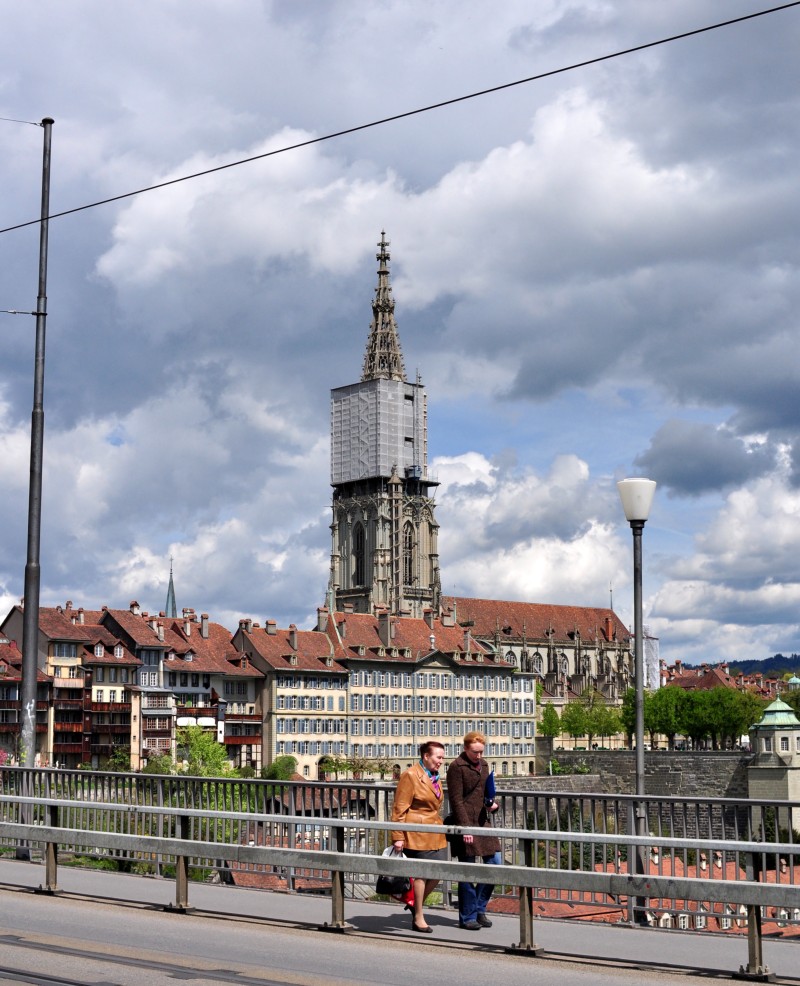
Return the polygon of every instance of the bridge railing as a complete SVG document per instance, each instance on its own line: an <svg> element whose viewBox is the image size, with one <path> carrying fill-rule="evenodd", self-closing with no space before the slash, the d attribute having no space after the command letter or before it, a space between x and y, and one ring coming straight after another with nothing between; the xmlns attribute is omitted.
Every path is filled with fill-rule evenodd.
<svg viewBox="0 0 800 986"><path fill-rule="evenodd" d="M761 922L770 921L778 928L800 923L800 844L797 802L647 797L500 790L496 825L506 866L537 871L536 882L514 882L520 873L494 869L491 880L524 916L527 893L537 913L573 913L577 905L591 905L611 919L699 930L745 929L760 942ZM169 875L242 872L260 873L264 884L341 893L342 897L372 895L376 870L366 866L330 866L330 853L363 859L378 857L390 840L393 785L367 782L280 782L226 778L219 779L16 768L0 770L2 788L0 840L11 847L28 837L44 845L47 864L54 867L59 850L115 858L129 867ZM650 834L643 840L633 837L634 806L644 804ZM442 876L445 903L459 877L448 862ZM745 900L737 890L757 884L768 894L762 901ZM781 896L781 887L795 888L790 896ZM632 880L647 880L646 893L641 887ZM715 891L697 895L698 886ZM636 873L637 857L645 866Z"/></svg>

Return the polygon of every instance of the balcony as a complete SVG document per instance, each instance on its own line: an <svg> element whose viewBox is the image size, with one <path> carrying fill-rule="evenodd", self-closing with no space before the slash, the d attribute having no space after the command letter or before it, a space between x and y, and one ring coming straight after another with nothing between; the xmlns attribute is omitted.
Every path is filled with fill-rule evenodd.
<svg viewBox="0 0 800 986"><path fill-rule="evenodd" d="M124 703L98 702L93 702L91 705L91 711L100 713L101 712L114 713L131 711L131 706L130 702Z"/></svg>
<svg viewBox="0 0 800 986"><path fill-rule="evenodd" d="M131 724L93 724L91 732L95 735L129 735L131 730Z"/></svg>
<svg viewBox="0 0 800 986"><path fill-rule="evenodd" d="M54 721L54 736L63 733L76 733L83 734L83 725L82 721L74 722L66 722Z"/></svg>
<svg viewBox="0 0 800 986"><path fill-rule="evenodd" d="M53 747L53 752L66 754L70 753L79 754L83 754L83 745L80 743L64 743L54 742Z"/></svg>

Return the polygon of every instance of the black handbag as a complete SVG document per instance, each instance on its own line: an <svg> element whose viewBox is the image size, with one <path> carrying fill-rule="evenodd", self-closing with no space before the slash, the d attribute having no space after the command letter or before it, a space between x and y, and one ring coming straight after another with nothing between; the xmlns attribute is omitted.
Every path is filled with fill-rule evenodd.
<svg viewBox="0 0 800 986"><path fill-rule="evenodd" d="M377 879L376 890L377 894L392 896L400 896L408 892L411 888L411 878L400 876L391 876L379 875Z"/></svg>

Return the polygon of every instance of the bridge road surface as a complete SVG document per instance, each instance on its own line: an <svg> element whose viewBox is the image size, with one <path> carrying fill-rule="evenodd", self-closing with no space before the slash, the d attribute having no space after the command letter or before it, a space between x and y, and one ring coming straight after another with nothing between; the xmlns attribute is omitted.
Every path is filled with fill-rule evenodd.
<svg viewBox="0 0 800 986"><path fill-rule="evenodd" d="M745 939L555 921L534 921L536 943L545 949L544 956L508 955L504 950L518 939L518 918L493 914L494 927L476 933L457 929L455 912L430 910L427 916L435 934L422 936L411 931L409 915L398 906L364 901L346 901L346 917L353 929L344 934L316 930L330 918L329 899L191 883L188 896L193 908L187 915L162 910L175 899L173 881L60 867L57 896L34 894L44 878L43 865L0 858L0 983L99 986L163 986L183 981L200 986L236 983L245 986L382 984L393 986L468 986L473 983L503 986L637 986L642 983L658 986L694 986L712 979L729 979L748 958ZM765 940L765 960L779 983L800 984L800 942Z"/></svg>

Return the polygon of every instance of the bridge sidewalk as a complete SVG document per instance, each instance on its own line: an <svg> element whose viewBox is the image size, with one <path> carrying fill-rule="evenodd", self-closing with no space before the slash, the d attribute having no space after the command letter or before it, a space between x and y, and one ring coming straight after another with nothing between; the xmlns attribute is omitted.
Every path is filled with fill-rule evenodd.
<svg viewBox="0 0 800 986"><path fill-rule="evenodd" d="M627 964L654 970L686 970L708 976L735 974L747 961L747 936L715 935L604 925L572 921L535 920L534 931L536 942L550 959L562 959L599 966ZM475 933L458 928L456 911L431 908L425 914L435 933L425 936L412 932L410 916L400 905L347 899L344 912L352 935L386 936L428 946L501 951L519 942L519 924L517 916L492 914L493 927ZM194 909L263 921L285 927L312 929L331 921L330 899L301 894L260 891L221 885L190 883L188 900ZM58 874L59 894L160 908L174 903L175 887L173 881L61 866ZM764 943L765 962L780 980L800 982L798 941L766 939ZM44 878L44 865L0 858L0 888L39 888Z"/></svg>

